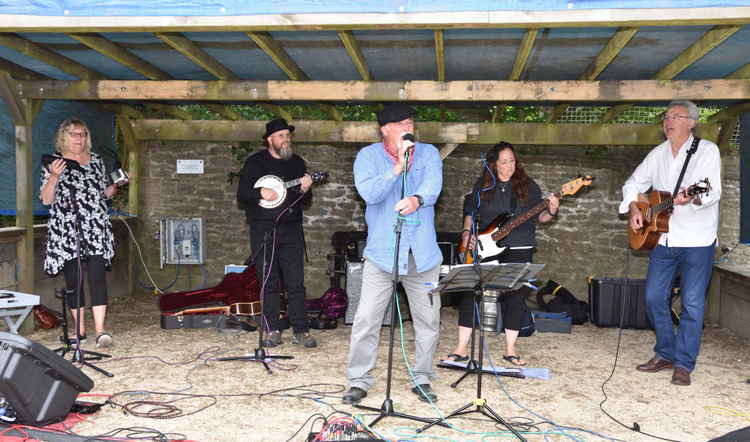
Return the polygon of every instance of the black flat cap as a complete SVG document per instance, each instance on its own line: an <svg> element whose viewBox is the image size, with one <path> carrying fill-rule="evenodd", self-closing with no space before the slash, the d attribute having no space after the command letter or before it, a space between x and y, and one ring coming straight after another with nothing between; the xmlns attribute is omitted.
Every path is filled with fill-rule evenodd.
<svg viewBox="0 0 750 442"><path fill-rule="evenodd" d="M415 110L411 107L402 103L388 104L383 110L377 113L377 119L380 127L392 122L398 122L409 118L413 118L416 114Z"/></svg>
<svg viewBox="0 0 750 442"><path fill-rule="evenodd" d="M276 119L272 120L266 124L266 131L262 138L264 140L269 136L278 131L284 130L288 129L290 132L294 132L296 126L289 125L285 119L281 118Z"/></svg>

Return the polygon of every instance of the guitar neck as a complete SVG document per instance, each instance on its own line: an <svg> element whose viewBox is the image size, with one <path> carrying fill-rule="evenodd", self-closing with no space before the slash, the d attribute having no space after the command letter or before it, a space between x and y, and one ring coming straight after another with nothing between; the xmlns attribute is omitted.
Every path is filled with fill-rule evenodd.
<svg viewBox="0 0 750 442"><path fill-rule="evenodd" d="M290 188L300 184L301 182L301 178L297 178L286 182L284 184L285 188Z"/></svg>
<svg viewBox="0 0 750 442"><path fill-rule="evenodd" d="M545 199L520 216L509 222L496 232L492 234L492 239L497 241L507 236L514 229L546 209L550 199ZM559 194L555 194L559 199Z"/></svg>

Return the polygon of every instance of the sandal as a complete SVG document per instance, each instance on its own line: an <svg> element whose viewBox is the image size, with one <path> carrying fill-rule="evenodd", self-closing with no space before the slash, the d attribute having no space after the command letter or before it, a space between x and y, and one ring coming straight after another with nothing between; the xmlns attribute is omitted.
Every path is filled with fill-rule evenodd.
<svg viewBox="0 0 750 442"><path fill-rule="evenodd" d="M106 332L101 332L98 336L96 340L96 346L102 348L110 346L113 342L112 336L110 334Z"/></svg>
<svg viewBox="0 0 750 442"><path fill-rule="evenodd" d="M520 363L520 359L521 360L520 356L514 355L503 355L502 358L513 365L518 366L526 366L527 362Z"/></svg>
<svg viewBox="0 0 750 442"><path fill-rule="evenodd" d="M453 354L448 354L447 359L447 360L455 362L465 362L469 360L469 356L467 355L462 356L458 354L452 353Z"/></svg>
<svg viewBox="0 0 750 442"><path fill-rule="evenodd" d="M68 336L67 340L70 345L76 345L77 341L77 337L74 335L69 337ZM87 342L87 337L84 333L83 335L80 335L80 343L82 343L82 344Z"/></svg>

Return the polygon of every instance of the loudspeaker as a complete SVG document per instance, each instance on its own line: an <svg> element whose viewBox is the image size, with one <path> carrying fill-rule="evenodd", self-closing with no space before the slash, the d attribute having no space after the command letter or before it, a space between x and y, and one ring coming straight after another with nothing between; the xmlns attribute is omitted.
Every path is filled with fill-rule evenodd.
<svg viewBox="0 0 750 442"><path fill-rule="evenodd" d="M345 324L349 325L353 324L361 294L362 280L363 262L348 262L346 276L346 290L348 301L344 319ZM399 305L403 321L410 319L410 314L408 308L408 303L404 302L403 289L400 283L398 287L399 293ZM391 303L389 303L381 325L389 326L391 322Z"/></svg>
<svg viewBox="0 0 750 442"><path fill-rule="evenodd" d="M0 394L16 415L16 422L36 426L42 426L62 420L66 417L79 392L88 392L95 386L92 380L70 362L42 345L18 335L0 331Z"/></svg>

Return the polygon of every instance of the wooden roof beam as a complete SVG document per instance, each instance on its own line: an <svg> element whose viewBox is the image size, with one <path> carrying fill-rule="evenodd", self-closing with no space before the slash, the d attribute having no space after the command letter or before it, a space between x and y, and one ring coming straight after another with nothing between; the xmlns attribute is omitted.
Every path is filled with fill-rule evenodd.
<svg viewBox="0 0 750 442"><path fill-rule="evenodd" d="M410 102L491 102L506 101L523 103L586 102L596 103L630 101L668 102L674 99L684 99L714 101L721 100L750 100L750 79L710 79L706 80L676 80L670 81L650 80L596 81L454 81L440 82L432 81L380 82L351 81L347 82L329 81L210 81L184 80L162 81L137 80L59 81L17 81L19 91L25 98L40 99L163 101L168 100L191 101L236 101L241 102L318 101L367 102L405 101Z"/></svg>
<svg viewBox="0 0 750 442"><path fill-rule="evenodd" d="M436 61L437 77L437 81L446 81L445 53L444 42L444 38L443 29L434 30L435 52Z"/></svg>
<svg viewBox="0 0 750 442"><path fill-rule="evenodd" d="M107 57L112 59L151 80L165 80L172 79L172 76L123 48L123 47L97 34L72 33L67 35L83 44Z"/></svg>
<svg viewBox="0 0 750 442"><path fill-rule="evenodd" d="M715 114L708 118L708 123L717 123L729 120L734 119L736 120L738 116L742 113L750 111L750 102L744 102L729 107Z"/></svg>
<svg viewBox="0 0 750 442"><path fill-rule="evenodd" d="M539 29L528 29L524 34L521 43L517 52L513 67L508 77L508 81L516 81L520 79L525 69L539 31ZM496 122L498 117L504 113L505 108L505 104L498 104L496 110L492 116L492 123Z"/></svg>
<svg viewBox="0 0 750 442"><path fill-rule="evenodd" d="M180 33L166 32L168 33L155 33L154 35L199 66L221 80L240 80L237 76L202 49L193 42Z"/></svg>
<svg viewBox="0 0 750 442"><path fill-rule="evenodd" d="M684 70L734 34L743 27L734 25L728 26L723 25L721 26L716 26L707 32L666 66L659 71L653 78L657 80L671 80ZM600 119L600 122L605 123L613 121L628 109L632 107L632 104L622 104L609 109Z"/></svg>
<svg viewBox="0 0 750 442"><path fill-rule="evenodd" d="M0 59L0 71L5 71L9 73L13 78L25 80L44 80L51 78L47 76L21 66L4 59Z"/></svg>
<svg viewBox="0 0 750 442"><path fill-rule="evenodd" d="M0 97L5 103L7 109L15 126L26 126L26 104L16 92L16 80L11 77L9 73L0 70Z"/></svg>
<svg viewBox="0 0 750 442"><path fill-rule="evenodd" d="M579 80L594 80L617 56L630 41L637 32L639 28L628 27L623 28L619 28L614 34L588 67L584 71L579 78ZM549 117L548 121L552 122L557 121L567 110L570 104L558 104L553 110Z"/></svg>
<svg viewBox="0 0 750 442"><path fill-rule="evenodd" d="M356 39L351 31L338 31L337 33L360 76L365 81L371 81L372 77L369 68Z"/></svg>
<svg viewBox="0 0 750 442"><path fill-rule="evenodd" d="M147 102L148 103L143 103L144 107L150 111L160 113L177 118L181 120L193 120L192 114L186 111L179 108L178 106L166 104Z"/></svg>
<svg viewBox="0 0 750 442"><path fill-rule="evenodd" d="M733 79L746 78L750 78L750 63L746 64L724 78Z"/></svg>
<svg viewBox="0 0 750 442"><path fill-rule="evenodd" d="M289 79L299 81L308 81L309 78L276 40L274 40L268 32L248 32L247 34L258 46L262 50L272 59L277 66L285 72ZM318 106L329 114L331 118L337 121L341 121L343 117L334 106L326 103L318 103Z"/></svg>
<svg viewBox="0 0 750 442"><path fill-rule="evenodd" d="M102 74L78 63L71 59L52 51L41 45L16 35L4 33L0 35L0 44L27 56L34 58L56 68L81 79L92 80L107 78Z"/></svg>
<svg viewBox="0 0 750 442"><path fill-rule="evenodd" d="M662 125L604 124L563 124L527 123L456 123L418 122L416 126L416 136L421 141L434 144L495 144L499 138L516 144L543 145L628 145L651 146L663 141ZM133 121L134 132L138 139L209 141L243 141L257 139L265 132L265 121L167 120L152 120ZM377 122L295 120L295 143L369 143L378 141L380 137ZM698 126L698 135L708 139L716 139L720 125L707 124Z"/></svg>

